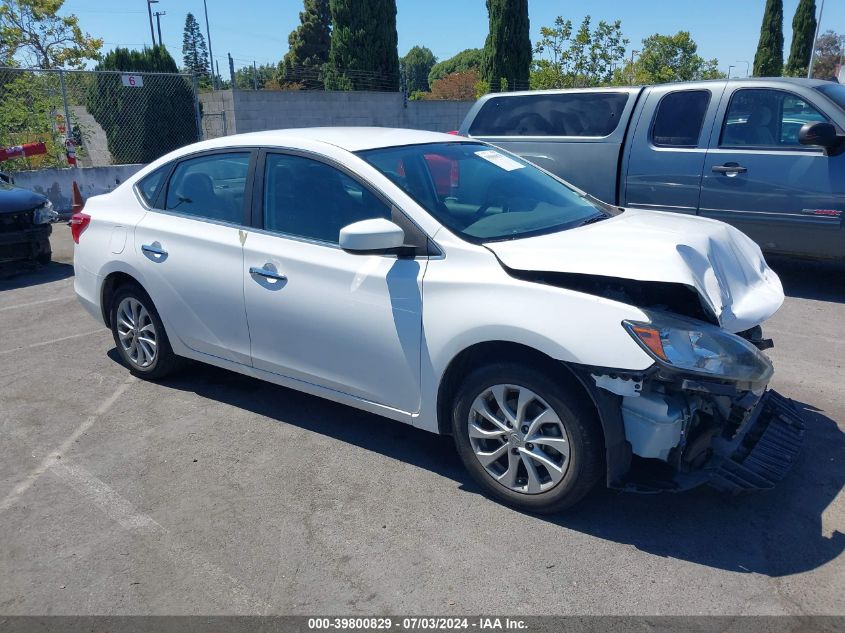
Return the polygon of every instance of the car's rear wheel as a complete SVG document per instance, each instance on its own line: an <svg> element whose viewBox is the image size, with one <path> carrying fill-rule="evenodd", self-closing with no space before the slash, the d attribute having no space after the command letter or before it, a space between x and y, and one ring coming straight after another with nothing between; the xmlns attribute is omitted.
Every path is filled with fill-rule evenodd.
<svg viewBox="0 0 845 633"><path fill-rule="evenodd" d="M171 373L181 365L180 359L173 352L160 318L149 296L136 284L127 284L117 289L112 300L110 318L111 327L117 350L123 362L135 376L153 380L161 378Z"/></svg>
<svg viewBox="0 0 845 633"><path fill-rule="evenodd" d="M593 488L600 478L602 470L601 439L600 426L595 413L587 400L566 381L556 380L529 366L515 363L491 365L479 368L468 377L457 394L453 411L453 431L458 452L471 475L489 494L510 505L533 512L556 512L577 503Z"/></svg>

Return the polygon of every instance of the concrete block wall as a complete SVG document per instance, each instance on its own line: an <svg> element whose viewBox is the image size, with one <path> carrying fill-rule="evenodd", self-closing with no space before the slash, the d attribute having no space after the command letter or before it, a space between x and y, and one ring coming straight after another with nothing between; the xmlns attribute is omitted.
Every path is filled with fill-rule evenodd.
<svg viewBox="0 0 845 633"><path fill-rule="evenodd" d="M204 138L214 138L223 134L223 126L220 117L207 115L216 115L221 113L225 114L227 135L237 133L237 123L235 115L235 108L232 90L218 90L220 91L200 92L199 99L203 116L203 124Z"/></svg>
<svg viewBox="0 0 845 633"><path fill-rule="evenodd" d="M320 126L365 126L400 127L438 131L447 131L457 129L473 102L469 101L409 101L406 107L401 93L366 92L287 91L234 91L233 96L235 125L230 127L230 134L233 126L239 133L275 129Z"/></svg>
<svg viewBox="0 0 845 633"><path fill-rule="evenodd" d="M13 173L15 184L46 196L53 204L55 209L62 214L71 210L72 182L76 182L84 199L96 195L111 191L143 167L143 164L132 164L83 168L54 168Z"/></svg>

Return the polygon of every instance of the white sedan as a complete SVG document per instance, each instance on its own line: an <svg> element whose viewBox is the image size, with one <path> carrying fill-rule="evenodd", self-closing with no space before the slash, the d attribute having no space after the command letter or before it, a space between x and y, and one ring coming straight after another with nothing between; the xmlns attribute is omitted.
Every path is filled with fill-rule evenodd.
<svg viewBox="0 0 845 633"><path fill-rule="evenodd" d="M156 381L193 359L333 400L437 433L451 434L467 470L486 492L506 503L530 511L556 511L576 503L597 484L637 491L679 490L707 483L732 491L770 487L784 475L802 439L803 425L790 401L765 388L773 372L760 326L783 302L782 286L752 241L727 224L700 218L607 206L522 159L486 144L440 133L380 128L324 128L265 132L227 137L184 147L147 166L111 193L91 198L73 218L75 288L82 305L111 328L118 353L133 374Z"/></svg>

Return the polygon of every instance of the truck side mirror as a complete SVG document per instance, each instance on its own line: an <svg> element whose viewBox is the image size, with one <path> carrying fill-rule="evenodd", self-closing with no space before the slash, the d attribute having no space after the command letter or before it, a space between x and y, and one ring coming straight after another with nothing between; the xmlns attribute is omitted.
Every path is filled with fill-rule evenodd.
<svg viewBox="0 0 845 633"><path fill-rule="evenodd" d="M829 153L839 147L845 141L845 137L838 134L834 125L828 122L808 122L801 127L798 137L799 143L803 145L811 145L823 147Z"/></svg>

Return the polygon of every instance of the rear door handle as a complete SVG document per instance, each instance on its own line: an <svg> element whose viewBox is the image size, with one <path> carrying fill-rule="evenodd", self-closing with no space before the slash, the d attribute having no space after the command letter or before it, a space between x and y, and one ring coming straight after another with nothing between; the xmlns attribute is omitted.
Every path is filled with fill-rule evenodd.
<svg viewBox="0 0 845 633"><path fill-rule="evenodd" d="M716 165L712 167L712 172L717 173L729 175L733 175L743 173L747 173L747 168L740 165L736 163L727 163L723 165Z"/></svg>
<svg viewBox="0 0 845 633"><path fill-rule="evenodd" d="M249 271L251 275L256 275L275 280L279 281L283 281L287 280L286 275L268 269L264 267L252 266L254 267L250 267Z"/></svg>
<svg viewBox="0 0 845 633"><path fill-rule="evenodd" d="M142 251L149 254L160 256L167 256L167 251L162 248L161 245L156 242L152 244L145 244L141 246Z"/></svg>

